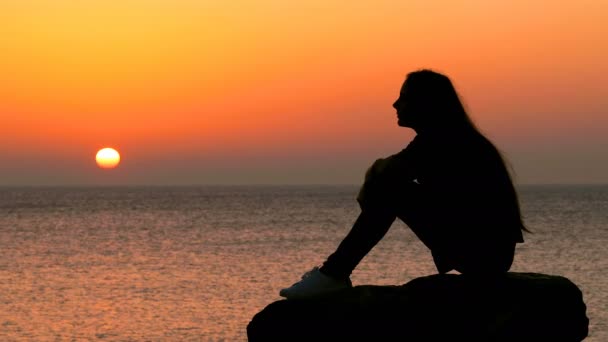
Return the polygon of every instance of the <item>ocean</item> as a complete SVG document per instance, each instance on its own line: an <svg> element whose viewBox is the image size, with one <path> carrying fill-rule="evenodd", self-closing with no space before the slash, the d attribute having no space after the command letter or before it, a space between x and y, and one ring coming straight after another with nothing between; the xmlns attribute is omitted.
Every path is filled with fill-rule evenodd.
<svg viewBox="0 0 608 342"><path fill-rule="evenodd" d="M359 212L355 198L358 186L202 186L198 187L46 187L0 188L0 341L246 341L246 326L255 313L279 298L278 291L300 279L302 273L323 262L347 233ZM582 289L590 322L590 341L608 341L608 186L548 186L519 186L519 192L525 223L534 233L524 235L526 242L518 247L512 271L545 273L568 277ZM397 221L386 236L361 263L351 277L353 284L402 284L417 277L436 273L430 254L402 222Z"/></svg>

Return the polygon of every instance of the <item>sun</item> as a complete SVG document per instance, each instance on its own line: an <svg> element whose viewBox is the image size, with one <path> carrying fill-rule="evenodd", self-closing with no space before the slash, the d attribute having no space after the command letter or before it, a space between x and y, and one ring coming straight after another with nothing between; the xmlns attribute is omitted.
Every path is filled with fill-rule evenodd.
<svg viewBox="0 0 608 342"><path fill-rule="evenodd" d="M97 165L101 168L107 169L111 169L117 167L120 162L120 155L115 149L111 148L104 148L99 150L96 155L96 159Z"/></svg>

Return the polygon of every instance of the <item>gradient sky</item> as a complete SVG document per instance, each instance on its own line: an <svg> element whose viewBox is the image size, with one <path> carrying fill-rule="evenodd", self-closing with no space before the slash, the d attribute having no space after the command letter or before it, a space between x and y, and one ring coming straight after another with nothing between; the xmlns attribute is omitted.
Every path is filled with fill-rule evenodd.
<svg viewBox="0 0 608 342"><path fill-rule="evenodd" d="M398 152L413 138L413 131L398 127L392 104L407 73L420 68L431 68L451 76L474 120L507 156L515 170L517 183L608 183L608 0L550 1L513 0L509 1L356 0L260 1L148 0L1 0L0 11L0 185L217 184L361 184L365 170L375 159ZM114 170L100 170L93 159L98 149L109 146L121 151L122 163Z"/></svg>

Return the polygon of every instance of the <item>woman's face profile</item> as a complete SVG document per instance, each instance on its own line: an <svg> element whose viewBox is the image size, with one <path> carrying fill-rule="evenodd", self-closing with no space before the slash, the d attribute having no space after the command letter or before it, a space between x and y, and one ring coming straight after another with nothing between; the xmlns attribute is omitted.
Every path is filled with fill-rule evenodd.
<svg viewBox="0 0 608 342"><path fill-rule="evenodd" d="M399 126L404 127L415 128L415 117L417 114L414 109L410 97L411 92L408 92L407 80L402 86L400 92L399 98L393 103L393 107L397 110L398 124Z"/></svg>

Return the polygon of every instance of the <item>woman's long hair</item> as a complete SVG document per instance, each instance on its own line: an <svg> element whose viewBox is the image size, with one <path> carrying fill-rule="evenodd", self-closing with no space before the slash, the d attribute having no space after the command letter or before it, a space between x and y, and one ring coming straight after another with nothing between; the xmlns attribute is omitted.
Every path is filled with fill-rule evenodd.
<svg viewBox="0 0 608 342"><path fill-rule="evenodd" d="M476 141L479 148L497 157L496 158L487 158L484 162L496 163L491 168L505 171L504 182L501 187L504 191L501 195L501 202L506 205L514 217L509 218L515 220L522 230L529 232L523 222L517 193L513 184L510 168L501 152L480 132L467 113L457 92L450 79L444 75L428 69L422 69L408 74L405 83L407 90L408 106L414 107L416 111L423 113L418 119L418 125L428 127L438 133L437 135L449 138L473 138L466 140Z"/></svg>

